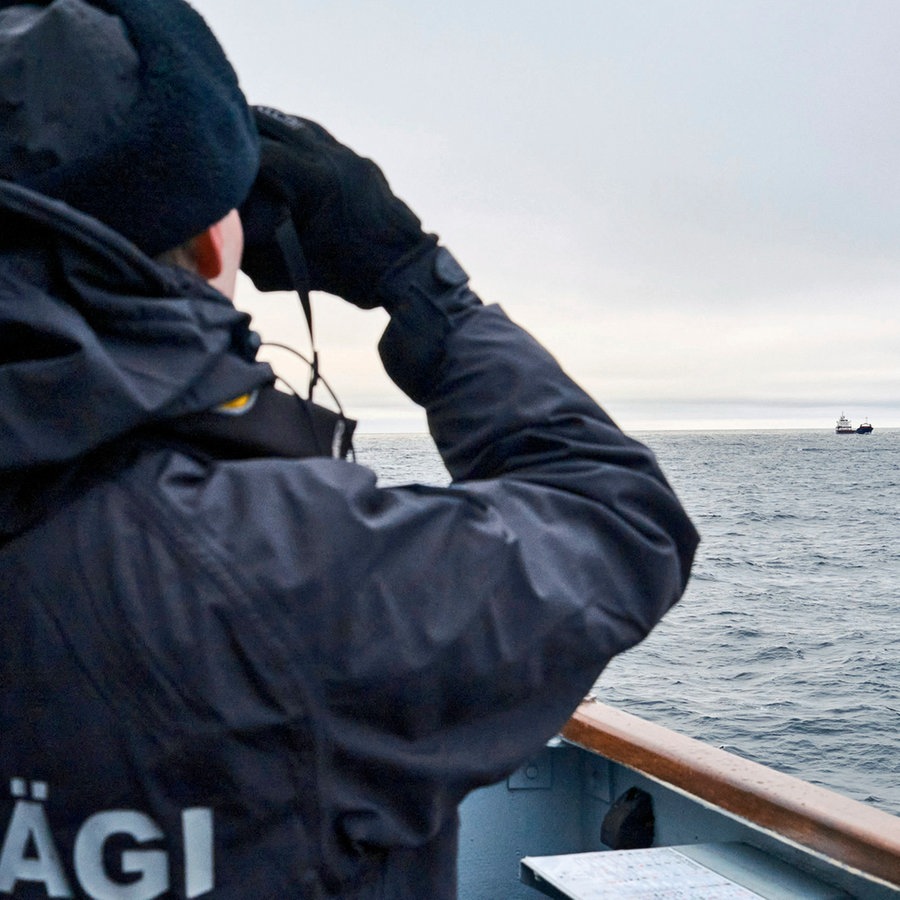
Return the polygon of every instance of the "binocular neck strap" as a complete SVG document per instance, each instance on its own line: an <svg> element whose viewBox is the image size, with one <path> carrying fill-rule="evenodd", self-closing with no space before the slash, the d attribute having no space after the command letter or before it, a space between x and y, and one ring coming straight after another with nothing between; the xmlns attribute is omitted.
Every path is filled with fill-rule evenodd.
<svg viewBox="0 0 900 900"><path fill-rule="evenodd" d="M286 215L276 230L276 239L281 250L292 284L298 295L307 322L312 352L311 372L309 386L309 399L312 399L313 389L319 380L318 354L314 336L312 312L309 291L309 276L307 264L290 215Z"/></svg>

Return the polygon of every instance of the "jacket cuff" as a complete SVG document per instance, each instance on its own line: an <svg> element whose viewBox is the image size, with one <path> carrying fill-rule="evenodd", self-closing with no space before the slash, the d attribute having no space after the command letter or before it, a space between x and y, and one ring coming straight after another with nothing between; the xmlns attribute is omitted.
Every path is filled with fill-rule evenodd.
<svg viewBox="0 0 900 900"><path fill-rule="evenodd" d="M457 321L461 321L473 309L482 305L480 299L468 288L468 276L461 266L446 248L438 246L435 250L419 257L384 280L378 290L380 300L391 316L391 320L379 343L379 352L388 375L415 403L424 404L440 380L446 338Z"/></svg>

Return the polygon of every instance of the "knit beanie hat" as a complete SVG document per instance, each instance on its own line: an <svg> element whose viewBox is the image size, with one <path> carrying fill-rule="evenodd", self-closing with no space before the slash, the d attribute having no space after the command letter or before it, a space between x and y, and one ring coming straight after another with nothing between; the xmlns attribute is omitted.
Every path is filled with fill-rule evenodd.
<svg viewBox="0 0 900 900"><path fill-rule="evenodd" d="M0 176L61 200L103 221L153 256L183 243L241 204L255 179L259 158L258 138L252 116L230 63L201 16L183 0L0 0Z"/></svg>

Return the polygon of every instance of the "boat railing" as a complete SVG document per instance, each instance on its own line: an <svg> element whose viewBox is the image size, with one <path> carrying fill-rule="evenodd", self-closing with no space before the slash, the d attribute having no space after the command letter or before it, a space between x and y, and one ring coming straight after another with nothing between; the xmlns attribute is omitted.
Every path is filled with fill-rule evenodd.
<svg viewBox="0 0 900 900"><path fill-rule="evenodd" d="M900 887L900 817L703 743L591 699L580 706L561 733L566 740L609 759L761 829L847 867Z"/></svg>

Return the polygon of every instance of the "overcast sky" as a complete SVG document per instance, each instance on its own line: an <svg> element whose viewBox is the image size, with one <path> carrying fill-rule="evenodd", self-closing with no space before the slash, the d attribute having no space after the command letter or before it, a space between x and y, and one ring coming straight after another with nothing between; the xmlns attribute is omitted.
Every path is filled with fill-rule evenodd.
<svg viewBox="0 0 900 900"><path fill-rule="evenodd" d="M196 0L237 70L248 99L318 120L342 140L379 163L395 189L463 263L484 301L499 303L551 349L564 366L626 428L831 427L842 410L856 424L867 416L877 428L900 426L900 247L900 4L893 0L562 0L444 0L357 0ZM383 374L374 347L386 320L382 311L364 313L326 295L313 295L317 334L324 371L350 414L368 431L424 430L424 420ZM266 337L308 347L299 306L289 295L258 295L244 279L238 297ZM273 350L275 366L300 383L304 379Z"/></svg>

